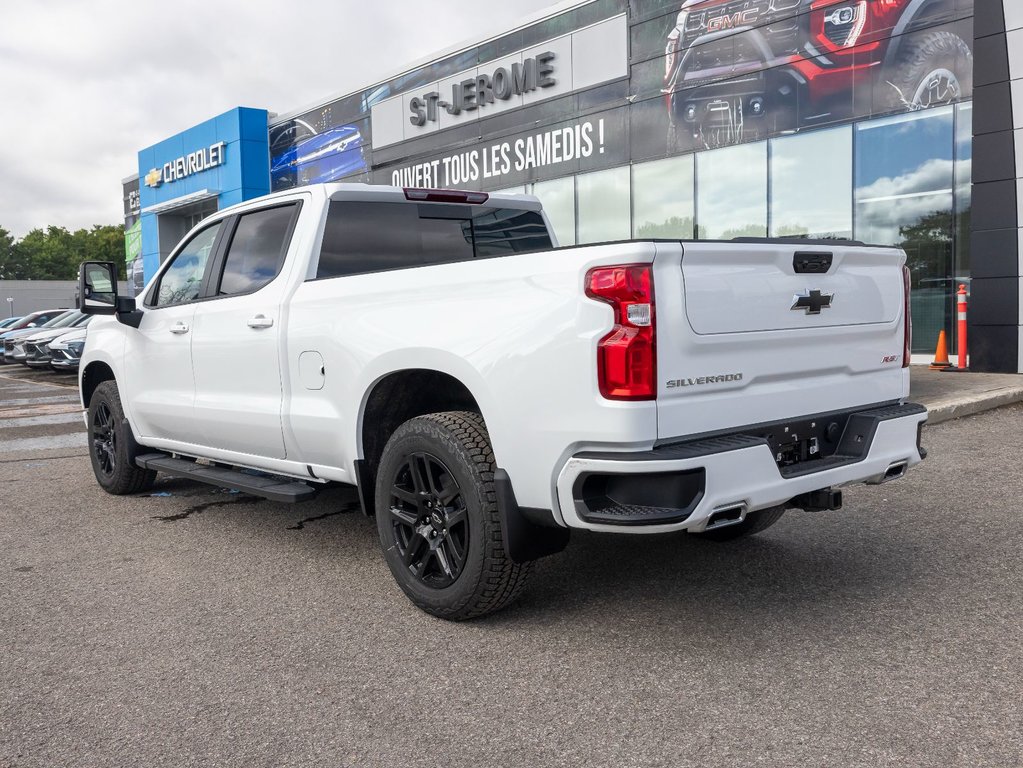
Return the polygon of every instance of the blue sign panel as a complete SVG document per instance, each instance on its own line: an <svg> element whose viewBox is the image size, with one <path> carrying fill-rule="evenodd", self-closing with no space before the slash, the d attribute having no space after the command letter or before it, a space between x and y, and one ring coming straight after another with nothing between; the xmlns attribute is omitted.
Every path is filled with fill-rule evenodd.
<svg viewBox="0 0 1023 768"><path fill-rule="evenodd" d="M161 256L158 216L197 203L216 201L216 208L220 209L270 192L269 153L266 110L238 107L138 152L142 222L142 253L146 279L152 276L159 266Z"/></svg>

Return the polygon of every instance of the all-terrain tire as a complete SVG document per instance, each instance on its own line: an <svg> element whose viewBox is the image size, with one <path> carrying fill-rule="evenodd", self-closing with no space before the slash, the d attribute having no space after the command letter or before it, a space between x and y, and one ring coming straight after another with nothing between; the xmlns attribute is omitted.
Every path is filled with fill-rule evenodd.
<svg viewBox="0 0 1023 768"><path fill-rule="evenodd" d="M88 444L91 463L98 483L107 492L116 495L134 494L150 489L156 478L156 472L142 469L134 463L140 451L124 413L116 383L112 381L104 381L97 387L90 401L88 411Z"/></svg>
<svg viewBox="0 0 1023 768"><path fill-rule="evenodd" d="M726 542L753 535L765 530L776 523L782 516L785 510L783 506L779 506L748 513L746 518L741 523L698 533L692 534L701 538L717 542Z"/></svg>
<svg viewBox="0 0 1023 768"><path fill-rule="evenodd" d="M895 65L889 73L887 79L893 106L914 110L948 104L968 98L972 95L973 54L969 46L959 35L947 30L922 33L909 40L899 54Z"/></svg>
<svg viewBox="0 0 1023 768"><path fill-rule="evenodd" d="M460 411L436 413L413 418L398 427L385 445L377 474L375 514L385 559L394 577L412 603L433 616L449 620L463 620L486 615L505 607L521 594L532 568L532 563L515 563L506 555L494 484L495 460L484 420L477 412Z"/></svg>

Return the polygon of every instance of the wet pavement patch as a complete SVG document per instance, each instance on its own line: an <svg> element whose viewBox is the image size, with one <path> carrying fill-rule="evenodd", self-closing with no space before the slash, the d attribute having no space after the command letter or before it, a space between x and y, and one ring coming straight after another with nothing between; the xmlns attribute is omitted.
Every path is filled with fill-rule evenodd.
<svg viewBox="0 0 1023 768"><path fill-rule="evenodd" d="M224 500L207 502L194 505L178 513L162 516L152 516L152 519L164 522L174 522L189 518L191 515L202 513L208 509L249 502L254 503L266 501L260 497L239 495L235 498Z"/></svg>
<svg viewBox="0 0 1023 768"><path fill-rule="evenodd" d="M312 522L339 515L351 513L359 510L358 504L350 504L338 510L303 519L292 526L287 526L287 530L300 530L304 529L306 523Z"/></svg>

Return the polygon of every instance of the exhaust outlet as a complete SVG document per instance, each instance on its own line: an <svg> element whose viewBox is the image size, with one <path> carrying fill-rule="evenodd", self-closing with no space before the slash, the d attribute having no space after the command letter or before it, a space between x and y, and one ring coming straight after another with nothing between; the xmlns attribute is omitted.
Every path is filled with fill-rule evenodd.
<svg viewBox="0 0 1023 768"><path fill-rule="evenodd" d="M742 522L746 516L747 508L745 504L726 507L716 510L709 516L707 524L704 530L710 530L736 524Z"/></svg>
<svg viewBox="0 0 1023 768"><path fill-rule="evenodd" d="M907 467L907 461L901 461L893 464L887 469L884 475L884 481L894 480L900 478L905 474Z"/></svg>
<svg viewBox="0 0 1023 768"><path fill-rule="evenodd" d="M883 474L866 481L867 485L879 485L894 480L898 479L904 476L908 468L908 460L900 460L889 465Z"/></svg>

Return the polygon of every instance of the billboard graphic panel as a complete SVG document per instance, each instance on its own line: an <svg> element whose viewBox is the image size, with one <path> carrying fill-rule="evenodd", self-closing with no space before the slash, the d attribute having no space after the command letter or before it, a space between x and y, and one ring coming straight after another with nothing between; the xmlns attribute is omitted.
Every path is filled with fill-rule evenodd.
<svg viewBox="0 0 1023 768"><path fill-rule="evenodd" d="M740 144L871 117L917 111L972 98L972 0L600 0L437 61L270 128L274 190L317 181L366 180L388 183L420 164L426 180L431 162L455 164L460 155L477 153L478 174L451 171L436 183L498 188L525 180L553 178L573 171L572 163L550 164L498 174L483 173L483 154L525 133L540 134L569 120L584 124L601 114L616 112L615 142L625 141L624 152L605 153L578 165L589 169ZM527 85L526 61L539 54L549 88L536 88L535 100L499 103L504 78L517 76ZM621 76L605 71L608 50L626 51L627 65ZM454 113L453 101L464 112L468 100L486 107L474 111L472 121ZM568 35L574 40L569 55L556 48ZM587 50L586 39L600 39L599 50ZM381 136L377 147L372 142L374 129Z"/></svg>
<svg viewBox="0 0 1023 768"><path fill-rule="evenodd" d="M737 144L806 129L904 111L913 111L956 102L972 95L971 9L945 0L688 0L667 16L650 19L633 28L634 47L650 53L656 33L663 35L664 53L633 64L633 81L642 80L644 96L653 96L656 74L660 75L659 91L666 114L665 151L683 152Z"/></svg>

